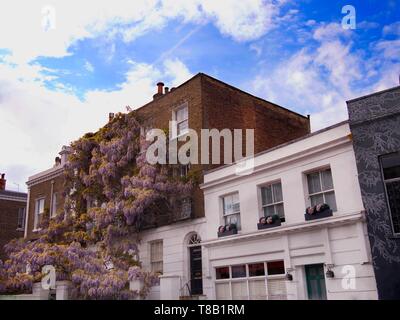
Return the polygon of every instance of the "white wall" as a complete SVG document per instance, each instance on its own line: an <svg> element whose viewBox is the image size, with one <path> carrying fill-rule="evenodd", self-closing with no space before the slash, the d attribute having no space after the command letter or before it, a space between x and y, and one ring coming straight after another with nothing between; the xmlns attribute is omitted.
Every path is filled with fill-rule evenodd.
<svg viewBox="0 0 400 320"><path fill-rule="evenodd" d="M145 270L151 271L150 260L150 242L157 240L163 240L163 275L168 276L180 276L180 288L182 288L189 279L189 268L188 249L187 245L191 234L196 233L201 237L204 237L205 232L205 218L190 220L144 231L140 233L139 256ZM158 299L160 295L160 287L153 287L148 298L149 299Z"/></svg>
<svg viewBox="0 0 400 320"><path fill-rule="evenodd" d="M305 280L304 265L319 263L333 265L335 277L326 281L328 299L377 299L375 280L369 254L369 245L365 227L362 203L349 127L346 122L306 138L262 154L255 157L255 166L253 174L246 176L235 176L233 166L228 166L206 174L204 184L206 221L207 225L203 246L209 261L203 264L205 276L204 283L205 292L209 298L215 298L215 267L246 263L276 260L285 260L285 268L291 268L294 278L292 282L286 282L289 299L307 299ZM304 216L305 210L309 204L306 173L322 167L331 167L337 207L337 211L329 218L305 222ZM257 222L262 215L260 185L281 180L282 185L285 217L286 221L279 227L266 230L257 230ZM239 192L242 229L235 235L217 238L217 227L222 224L222 196L234 192ZM344 276L342 270L347 265L354 267L357 286L353 289L341 284Z"/></svg>

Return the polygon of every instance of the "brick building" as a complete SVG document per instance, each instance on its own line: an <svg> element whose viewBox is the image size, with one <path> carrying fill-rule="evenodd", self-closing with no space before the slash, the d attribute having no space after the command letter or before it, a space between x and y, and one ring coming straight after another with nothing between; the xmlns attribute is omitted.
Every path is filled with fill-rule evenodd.
<svg viewBox="0 0 400 320"><path fill-rule="evenodd" d="M15 238L23 237L24 233L25 218L25 214L27 198L27 194L24 193L6 190L6 183L5 174L0 175L0 259L3 260L6 258L3 247L11 240Z"/></svg>
<svg viewBox="0 0 400 320"><path fill-rule="evenodd" d="M203 73L199 73L178 87L169 89L161 82L157 84L158 90L152 101L134 111L141 122L146 129L154 128L169 129L169 121L177 121L177 127L170 137L172 139L185 135L188 128L195 130L200 138L200 129L231 129L254 129L254 152L257 153L291 140L304 136L310 132L310 119L292 111L250 94ZM204 203L203 192L196 188L193 192L193 211L190 218L204 217ZM191 165L191 174L198 177L199 183L203 183L203 171L211 169L217 166L212 164ZM156 220L162 222L157 225L173 222L167 217ZM222 138L220 146L222 156L224 144ZM199 156L201 153L201 146L199 142ZM210 139L210 150L212 145Z"/></svg>
<svg viewBox="0 0 400 320"><path fill-rule="evenodd" d="M157 93L153 96L153 100L141 107L133 111L143 126L144 131L152 128L169 129L169 121L177 121L176 132L170 134L170 139L185 137L188 128L195 130L200 137L200 129L254 129L254 152L256 153L288 141L304 136L310 132L310 119L287 109L252 95L203 73L199 73L189 80L175 88L164 87L162 82L158 83ZM51 208L61 206L61 195L63 166L66 160L66 154L63 154L61 164L30 177L27 183L29 188L29 200L26 236L30 238L34 237L41 214L46 209L53 212ZM198 188L194 189L189 208L173 217L169 214L155 217L147 216L147 221L144 221L144 228L156 227L187 219L204 217L204 201L203 192ZM203 171L208 170L216 166L215 164L204 165L198 164L187 168L179 167L176 174L185 175L189 172L197 178L199 183L203 183ZM221 138L221 150L225 147ZM199 155L201 152L201 147L199 143ZM55 193L56 201L52 200ZM210 139L210 149L213 144Z"/></svg>
<svg viewBox="0 0 400 320"><path fill-rule="evenodd" d="M63 210L64 201L63 200L63 183L64 185L63 171L67 158L69 147L64 146L60 153L60 157L56 157L55 162L53 167L30 177L27 182L28 190L28 201L26 219L25 238L32 239L36 238L40 223L41 218L43 213L47 212L53 217L59 210Z"/></svg>

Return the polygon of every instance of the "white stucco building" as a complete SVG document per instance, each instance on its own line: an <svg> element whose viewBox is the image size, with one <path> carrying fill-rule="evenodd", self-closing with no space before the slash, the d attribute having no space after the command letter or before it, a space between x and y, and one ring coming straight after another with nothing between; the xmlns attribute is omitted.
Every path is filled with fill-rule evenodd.
<svg viewBox="0 0 400 320"><path fill-rule="evenodd" d="M357 178L357 172L349 127L346 121L256 155L254 161L255 166L252 174L241 176L235 174L235 165L225 166L206 173L202 187L205 197L205 218L180 223L150 230L142 234L141 257L145 267L155 270L160 267L163 273L160 286L154 288L149 298L156 299L170 298L175 299L188 295L188 287L202 298L211 299L377 299L377 293L365 223L364 211ZM320 214L305 215L306 207L328 202L331 210L326 210ZM276 213L274 225L259 230L258 225L260 217ZM238 227L237 233L230 231L217 235L218 227L234 222Z"/></svg>

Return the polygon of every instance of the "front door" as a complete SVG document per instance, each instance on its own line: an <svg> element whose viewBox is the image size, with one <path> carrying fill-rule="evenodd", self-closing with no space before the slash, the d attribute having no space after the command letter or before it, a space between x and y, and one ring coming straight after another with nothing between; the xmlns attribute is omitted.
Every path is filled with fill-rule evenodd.
<svg viewBox="0 0 400 320"><path fill-rule="evenodd" d="M203 293L202 280L202 263L201 246L194 246L196 247L191 247L189 248L190 252L190 280L191 294L194 295L198 295Z"/></svg>
<svg viewBox="0 0 400 320"><path fill-rule="evenodd" d="M311 300L327 300L326 291L325 280L323 264L314 264L312 265L306 265L305 268L306 278L307 284L308 298Z"/></svg>

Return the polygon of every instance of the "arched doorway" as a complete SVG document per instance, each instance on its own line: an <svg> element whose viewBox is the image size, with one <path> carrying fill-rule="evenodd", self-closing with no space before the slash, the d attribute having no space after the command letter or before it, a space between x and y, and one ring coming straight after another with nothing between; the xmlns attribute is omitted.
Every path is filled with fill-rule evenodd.
<svg viewBox="0 0 400 320"><path fill-rule="evenodd" d="M189 269L190 285L190 291L191 295L199 295L203 294L202 270L202 250L200 244L201 240L200 236L196 233L195 233L190 236L188 243L189 257L189 263L190 271Z"/></svg>

